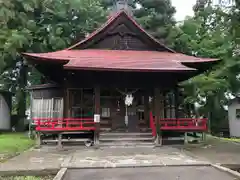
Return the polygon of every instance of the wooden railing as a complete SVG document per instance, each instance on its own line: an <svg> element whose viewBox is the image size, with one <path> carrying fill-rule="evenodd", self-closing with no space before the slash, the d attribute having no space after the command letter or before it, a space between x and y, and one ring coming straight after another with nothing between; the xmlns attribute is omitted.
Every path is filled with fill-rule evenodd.
<svg viewBox="0 0 240 180"><path fill-rule="evenodd" d="M198 131L200 132L207 131L207 118L160 118L159 121L160 129L162 130L166 130L183 131L187 132L187 131L191 132L192 131ZM154 137L156 134L156 122L153 116L151 111L150 113L150 128L152 129L152 133Z"/></svg>
<svg viewBox="0 0 240 180"><path fill-rule="evenodd" d="M36 131L88 131L95 130L95 126L94 119L92 118L33 118L34 123L36 126Z"/></svg>

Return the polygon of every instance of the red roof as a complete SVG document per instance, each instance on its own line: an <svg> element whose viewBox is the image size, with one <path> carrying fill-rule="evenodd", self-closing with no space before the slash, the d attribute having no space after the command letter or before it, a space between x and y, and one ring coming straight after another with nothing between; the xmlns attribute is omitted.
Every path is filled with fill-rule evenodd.
<svg viewBox="0 0 240 180"><path fill-rule="evenodd" d="M65 69L76 69L109 70L125 70L158 71L190 71L195 69L184 66L182 63L191 62L207 62L216 61L213 59L200 58L177 53L166 52L150 51L141 51L119 50L99 50L89 49L87 50L65 50L47 53L30 53L32 54L25 53L25 55L29 55L32 57L40 58L44 61L49 61L56 60L66 62L64 66Z"/></svg>
<svg viewBox="0 0 240 180"><path fill-rule="evenodd" d="M44 53L23 53L23 55L42 62L58 62L64 64L64 69L73 69L96 70L140 71L192 71L196 70L195 67L198 68L199 66L198 64L205 64L209 62L215 62L217 59L200 58L192 56L188 56L180 53L177 53L163 44L161 43L145 31L141 26L137 24L135 20L128 15L124 10L111 17L102 27L101 27L95 31L86 38L78 43L64 50L54 52ZM87 42L91 42L95 37L98 38L101 33L111 26L111 24L117 20L120 16L125 18L135 26L141 32L141 36L148 38L151 42L155 43L159 47L164 48L164 52L160 51L144 51L122 50L110 50L90 49L86 49L83 45ZM196 65L198 66L192 66L193 64Z"/></svg>

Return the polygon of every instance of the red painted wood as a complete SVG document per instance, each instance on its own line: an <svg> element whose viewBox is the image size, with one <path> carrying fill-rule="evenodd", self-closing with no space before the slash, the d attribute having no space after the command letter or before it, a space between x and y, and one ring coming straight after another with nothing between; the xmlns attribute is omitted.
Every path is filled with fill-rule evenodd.
<svg viewBox="0 0 240 180"><path fill-rule="evenodd" d="M156 135L156 128L154 122L153 116L151 110L150 112L150 127L152 130L152 136L155 137Z"/></svg>
<svg viewBox="0 0 240 180"><path fill-rule="evenodd" d="M181 131L201 131L199 132L207 131L207 118L161 118L159 121L161 131L162 130ZM152 112L150 112L150 127L152 130L152 134L155 135L156 135L156 124L153 117Z"/></svg>
<svg viewBox="0 0 240 180"><path fill-rule="evenodd" d="M35 121L36 127L36 131L88 131L95 130L95 126L94 119L92 118L33 118L34 123Z"/></svg>

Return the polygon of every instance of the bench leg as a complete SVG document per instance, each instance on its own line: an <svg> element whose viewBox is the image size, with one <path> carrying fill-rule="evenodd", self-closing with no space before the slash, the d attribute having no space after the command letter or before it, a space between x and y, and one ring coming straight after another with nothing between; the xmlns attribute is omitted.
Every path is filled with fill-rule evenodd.
<svg viewBox="0 0 240 180"><path fill-rule="evenodd" d="M97 133L95 131L94 134L94 146L95 148L99 148L99 138Z"/></svg>
<svg viewBox="0 0 240 180"><path fill-rule="evenodd" d="M202 134L203 142L206 142L206 133L204 131Z"/></svg>
<svg viewBox="0 0 240 180"><path fill-rule="evenodd" d="M185 132L184 135L184 144L188 144L188 139L187 132Z"/></svg>
<svg viewBox="0 0 240 180"><path fill-rule="evenodd" d="M39 148L41 147L42 141L40 132L36 132L36 147Z"/></svg>
<svg viewBox="0 0 240 180"><path fill-rule="evenodd" d="M57 147L58 149L62 149L63 145L62 147L62 134L60 132L58 135L58 142Z"/></svg>

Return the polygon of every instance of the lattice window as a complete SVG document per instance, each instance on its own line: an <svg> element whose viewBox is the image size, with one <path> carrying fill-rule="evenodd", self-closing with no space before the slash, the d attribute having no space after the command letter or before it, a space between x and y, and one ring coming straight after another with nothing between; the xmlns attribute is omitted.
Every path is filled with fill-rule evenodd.
<svg viewBox="0 0 240 180"><path fill-rule="evenodd" d="M31 117L34 118L59 118L63 117L63 98L56 98L46 99L41 98L37 99L32 99L31 108Z"/></svg>
<svg viewBox="0 0 240 180"><path fill-rule="evenodd" d="M82 118L93 117L94 111L94 97L93 90L92 88L90 89L77 89L69 90L70 94L70 112L71 112L70 116L74 118Z"/></svg>

